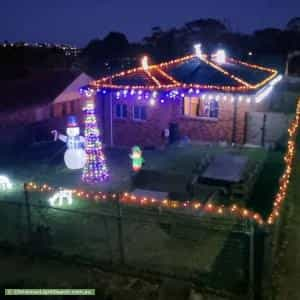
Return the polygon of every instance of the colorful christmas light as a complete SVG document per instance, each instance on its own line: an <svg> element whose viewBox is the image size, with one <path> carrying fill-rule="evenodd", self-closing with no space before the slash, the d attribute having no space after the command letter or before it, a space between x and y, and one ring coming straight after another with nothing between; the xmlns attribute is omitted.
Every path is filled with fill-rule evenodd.
<svg viewBox="0 0 300 300"><path fill-rule="evenodd" d="M255 90L261 87L276 77L278 73L276 70L252 64L247 63L231 58L227 58L225 51L221 49L213 56L215 61L217 59L217 64L210 60L206 54L202 53L200 44L195 45L195 54L187 56L156 65L148 65L148 58L143 57L142 67L131 69L127 71L123 71L114 75L102 78L91 83L87 90L88 95L92 94L91 90L97 90L102 89L103 93L105 93L111 89L142 90L149 91L158 90L163 91L178 88L186 90L192 88L206 90L213 90L227 92L243 92ZM194 58L197 57L207 64L239 83L239 86L225 86L202 84L187 84L176 81L173 77L165 72L165 70L174 65L178 65ZM232 63L244 65L246 67L270 73L268 77L262 81L254 85L247 82L241 78L230 73L218 65L224 63L224 60ZM113 80L122 77L135 74L136 75L146 75L152 80L153 84L147 85L120 85L111 83ZM151 72L155 71L161 74L165 78L168 83L163 85Z"/></svg>
<svg viewBox="0 0 300 300"><path fill-rule="evenodd" d="M86 104L83 109L85 116L84 125L85 123L85 133L84 131L85 139L86 163L83 170L82 180L86 183L93 184L101 182L105 180L109 177L105 159L102 149L102 144L100 140L100 132L98 128L95 113L95 106L93 100L88 100Z"/></svg>

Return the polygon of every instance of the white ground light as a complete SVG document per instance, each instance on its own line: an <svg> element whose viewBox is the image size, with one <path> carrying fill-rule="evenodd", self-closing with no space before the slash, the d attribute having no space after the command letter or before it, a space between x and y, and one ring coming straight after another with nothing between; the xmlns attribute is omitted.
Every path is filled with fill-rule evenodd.
<svg viewBox="0 0 300 300"><path fill-rule="evenodd" d="M0 191L7 191L12 189L12 184L10 180L7 176L3 175L0 175Z"/></svg>

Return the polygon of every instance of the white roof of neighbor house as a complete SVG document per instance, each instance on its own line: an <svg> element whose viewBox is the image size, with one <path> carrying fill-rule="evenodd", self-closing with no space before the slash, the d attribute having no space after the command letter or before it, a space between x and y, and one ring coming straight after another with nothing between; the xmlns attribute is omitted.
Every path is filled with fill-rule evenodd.
<svg viewBox="0 0 300 300"><path fill-rule="evenodd" d="M72 100L79 99L80 97L79 89L83 86L89 84L93 79L93 78L84 73L82 73L69 85L54 99L53 103L60 103L67 102Z"/></svg>

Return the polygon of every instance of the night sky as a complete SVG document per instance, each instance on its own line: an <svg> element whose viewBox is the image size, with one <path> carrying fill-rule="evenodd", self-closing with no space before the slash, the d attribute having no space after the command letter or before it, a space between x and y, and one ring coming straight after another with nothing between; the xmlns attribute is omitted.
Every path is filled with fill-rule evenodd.
<svg viewBox="0 0 300 300"><path fill-rule="evenodd" d="M32 42L39 41L69 43L79 46L83 46L91 39L97 37L101 38L110 31L120 31L126 33L130 41L137 41L151 32L151 27L158 25L166 29L175 26L179 26L194 19L212 17L212 18L227 19L231 24L234 31L251 32L256 29L266 27L275 27L284 28L289 19L300 13L300 0L211 0L205 1L197 0L86 0L0 0L0 40L16 41L20 40Z"/></svg>

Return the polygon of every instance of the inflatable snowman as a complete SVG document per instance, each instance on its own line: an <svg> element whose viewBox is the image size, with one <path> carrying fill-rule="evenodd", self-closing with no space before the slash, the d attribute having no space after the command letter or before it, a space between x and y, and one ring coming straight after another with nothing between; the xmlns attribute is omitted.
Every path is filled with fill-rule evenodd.
<svg viewBox="0 0 300 300"><path fill-rule="evenodd" d="M66 131L67 135L60 134L55 130L51 132L54 134L54 138L55 142L58 139L62 141L67 144L67 149L64 155L64 160L67 168L74 170L83 168L86 160L86 156L84 148L84 144L85 140L84 137L80 136L80 129L77 123L75 116L68 116L68 122Z"/></svg>

